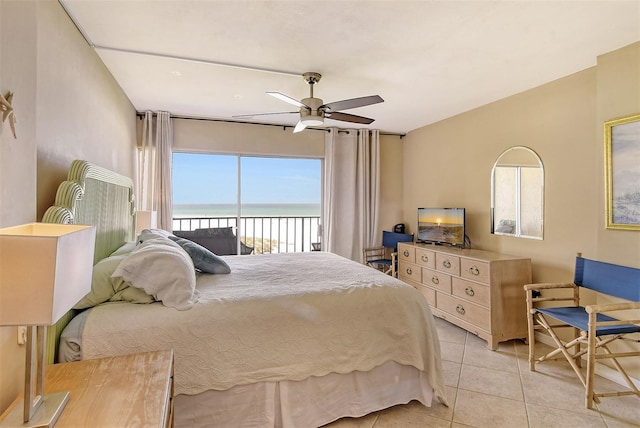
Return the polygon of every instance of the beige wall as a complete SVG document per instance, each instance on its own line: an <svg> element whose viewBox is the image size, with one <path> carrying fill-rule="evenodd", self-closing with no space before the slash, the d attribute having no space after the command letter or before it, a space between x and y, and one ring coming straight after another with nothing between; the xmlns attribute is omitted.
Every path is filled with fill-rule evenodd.
<svg viewBox="0 0 640 428"><path fill-rule="evenodd" d="M13 103L17 120L17 140L13 139L7 123L1 124L0 159L0 227L4 227L39 220L47 207L54 201L56 187L65 177L72 159L82 158L131 177L134 171L135 133L135 111L108 71L68 18L57 1L0 0L0 90L4 94L10 90L15 92ZM17 333L14 327L0 328L0 412L4 411L22 390L24 379L24 347L17 345Z"/></svg>
<svg viewBox="0 0 640 428"><path fill-rule="evenodd" d="M28 55L27 52L35 52L36 46L35 32L37 7L32 1L23 3L0 1L0 90L4 96L10 90L15 93L13 103L14 110L18 119L17 128L18 139L14 139L7 122L0 124L0 227L36 220L36 202L35 198L36 186L36 158L35 115L32 108L35 104L36 78L35 55ZM17 332L15 328L0 328L0 411L4 411L10 402L21 392L24 381L24 350L17 345Z"/></svg>
<svg viewBox="0 0 640 428"><path fill-rule="evenodd" d="M403 184L403 175L399 172L403 171L403 154L402 149L404 140L398 136L380 136L380 202L379 225L381 231L384 230L392 231L395 224L401 223L405 222L403 206L403 197L404 193Z"/></svg>
<svg viewBox="0 0 640 428"><path fill-rule="evenodd" d="M136 136L135 131L135 110L97 55L76 29L57 1L38 2L37 65L38 69L36 115L38 176L37 181L37 214L40 219L47 207L53 203L58 183L65 177L71 161L79 157L133 178Z"/></svg>
<svg viewBox="0 0 640 428"><path fill-rule="evenodd" d="M534 282L549 282L572 281L575 256L578 251L589 258L640 268L640 233L636 231L606 230L605 225L603 121L614 118L640 113L640 42L599 57L597 66L471 111L413 131L404 139L404 219L415 230L415 213L418 206L458 206L467 208L468 234L474 247L532 258ZM516 145L527 146L539 154L545 167L545 198L544 241L490 234L490 180L492 165L503 150ZM640 366L633 371L633 376L640 379ZM599 300L606 300L603 296L592 297Z"/></svg>
<svg viewBox="0 0 640 428"><path fill-rule="evenodd" d="M528 255L534 262L534 281L572 280L574 256L579 250L585 257L632 266L640 266L640 232L605 229L603 120L640 113L640 42L628 47L599 57L597 66L409 133L404 140L403 150L404 168L404 219L415 230L415 211L418 206L462 206L467 209L468 233L474 247L518 255ZM539 154L545 167L545 197L544 240L540 241L506 236L491 235L489 226L491 167L502 151L514 145L528 146Z"/></svg>
<svg viewBox="0 0 640 428"><path fill-rule="evenodd" d="M605 196L605 175L603 142L603 122L609 120L634 114L640 114L640 42L627 47L603 55L598 58L597 75L597 101L595 138L593 149L597 153L596 184L599 191L597 197L598 202L596 235L598 244L597 250L599 258L607 261L621 263L633 266L640 266L640 232L634 231L609 230L604 227L606 222L605 211L603 203Z"/></svg>
<svg viewBox="0 0 640 428"><path fill-rule="evenodd" d="M311 130L294 134L291 128L244 124L239 124L201 120L173 119L174 139L174 150L190 152L214 152L222 154L240 154L270 156L295 156L313 158L324 158L324 143L325 131Z"/></svg>
<svg viewBox="0 0 640 428"><path fill-rule="evenodd" d="M594 149L595 131L595 102L596 70L593 68L409 133L404 142L404 213L407 223L416 229L415 213L418 206L451 207L466 207L467 232L473 247L517 255L532 257L535 281L570 279L575 252L581 251L588 257L596 257L597 199L597 153ZM541 157L545 170L545 200L544 241L490 234L491 171L496 158L510 146L525 146L531 148Z"/></svg>

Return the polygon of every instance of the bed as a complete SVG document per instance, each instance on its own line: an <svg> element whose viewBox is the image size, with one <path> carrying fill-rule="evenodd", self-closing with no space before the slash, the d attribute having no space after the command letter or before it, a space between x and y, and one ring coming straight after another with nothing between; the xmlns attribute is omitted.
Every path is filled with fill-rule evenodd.
<svg viewBox="0 0 640 428"><path fill-rule="evenodd" d="M328 252L305 253L216 257L216 261L228 266L230 272L212 274L195 271L198 261L192 256L194 283L191 297L176 306L161 293L140 293L156 283L134 284L134 279L120 282L111 299L93 303L56 328L62 333L58 351L63 360L86 359L172 348L175 356L175 427L227 426L286 427L322 426L345 416L356 417L414 399L429 407L434 399L446 404L438 336L428 304L417 290L388 275ZM143 240L133 236L135 212L132 185L130 179L83 161L74 161L67 180L59 187L55 205L48 210L42 221L97 225L94 283L107 262L117 267L115 273L125 278L126 267L149 270L151 265L167 269L166 277L179 270L141 256L145 248L160 245L179 247L166 232L154 231Z"/></svg>

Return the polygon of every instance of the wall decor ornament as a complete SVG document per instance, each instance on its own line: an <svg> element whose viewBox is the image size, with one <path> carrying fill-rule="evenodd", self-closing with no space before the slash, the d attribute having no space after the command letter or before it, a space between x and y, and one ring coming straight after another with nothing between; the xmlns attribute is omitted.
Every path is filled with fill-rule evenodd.
<svg viewBox="0 0 640 428"><path fill-rule="evenodd" d="M13 108L11 104L12 103L13 93L8 91L4 97L1 93L0 96L0 111L2 115L2 120L3 124L8 118L11 130L15 139L17 139L16 134L15 126L16 120Z"/></svg>
<svg viewBox="0 0 640 428"><path fill-rule="evenodd" d="M606 228L611 229L636 230L640 231L640 114L624 117L604 122L605 143Z"/></svg>

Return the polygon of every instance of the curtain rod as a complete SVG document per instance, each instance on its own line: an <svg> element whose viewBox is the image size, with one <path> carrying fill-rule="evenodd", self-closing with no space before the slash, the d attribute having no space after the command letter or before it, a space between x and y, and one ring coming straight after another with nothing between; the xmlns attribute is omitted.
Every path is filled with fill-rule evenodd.
<svg viewBox="0 0 640 428"><path fill-rule="evenodd" d="M240 121L225 119L208 118L176 115L171 115L171 118L189 120L207 121L227 123L242 124L258 125L276 127L280 127L285 130L288 128L294 128L294 125L279 124L255 122ZM407 135L404 134L384 132L380 132L379 135L390 136L396 136L401 139ZM330 130L325 128L307 127L304 130L312 130L330 132ZM136 116L140 119L144 118L144 112L136 112ZM349 132L349 130L340 130L337 132ZM153 112L153 116L157 116L157 114Z"/></svg>

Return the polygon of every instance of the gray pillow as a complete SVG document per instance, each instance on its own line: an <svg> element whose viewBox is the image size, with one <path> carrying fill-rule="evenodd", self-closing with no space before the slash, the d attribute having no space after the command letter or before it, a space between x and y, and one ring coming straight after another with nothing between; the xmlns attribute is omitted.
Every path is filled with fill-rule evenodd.
<svg viewBox="0 0 640 428"><path fill-rule="evenodd" d="M190 256L196 269L206 273L219 274L227 274L231 272L230 268L224 260L206 248L198 244L187 239L178 237L171 234L168 238L180 245Z"/></svg>

